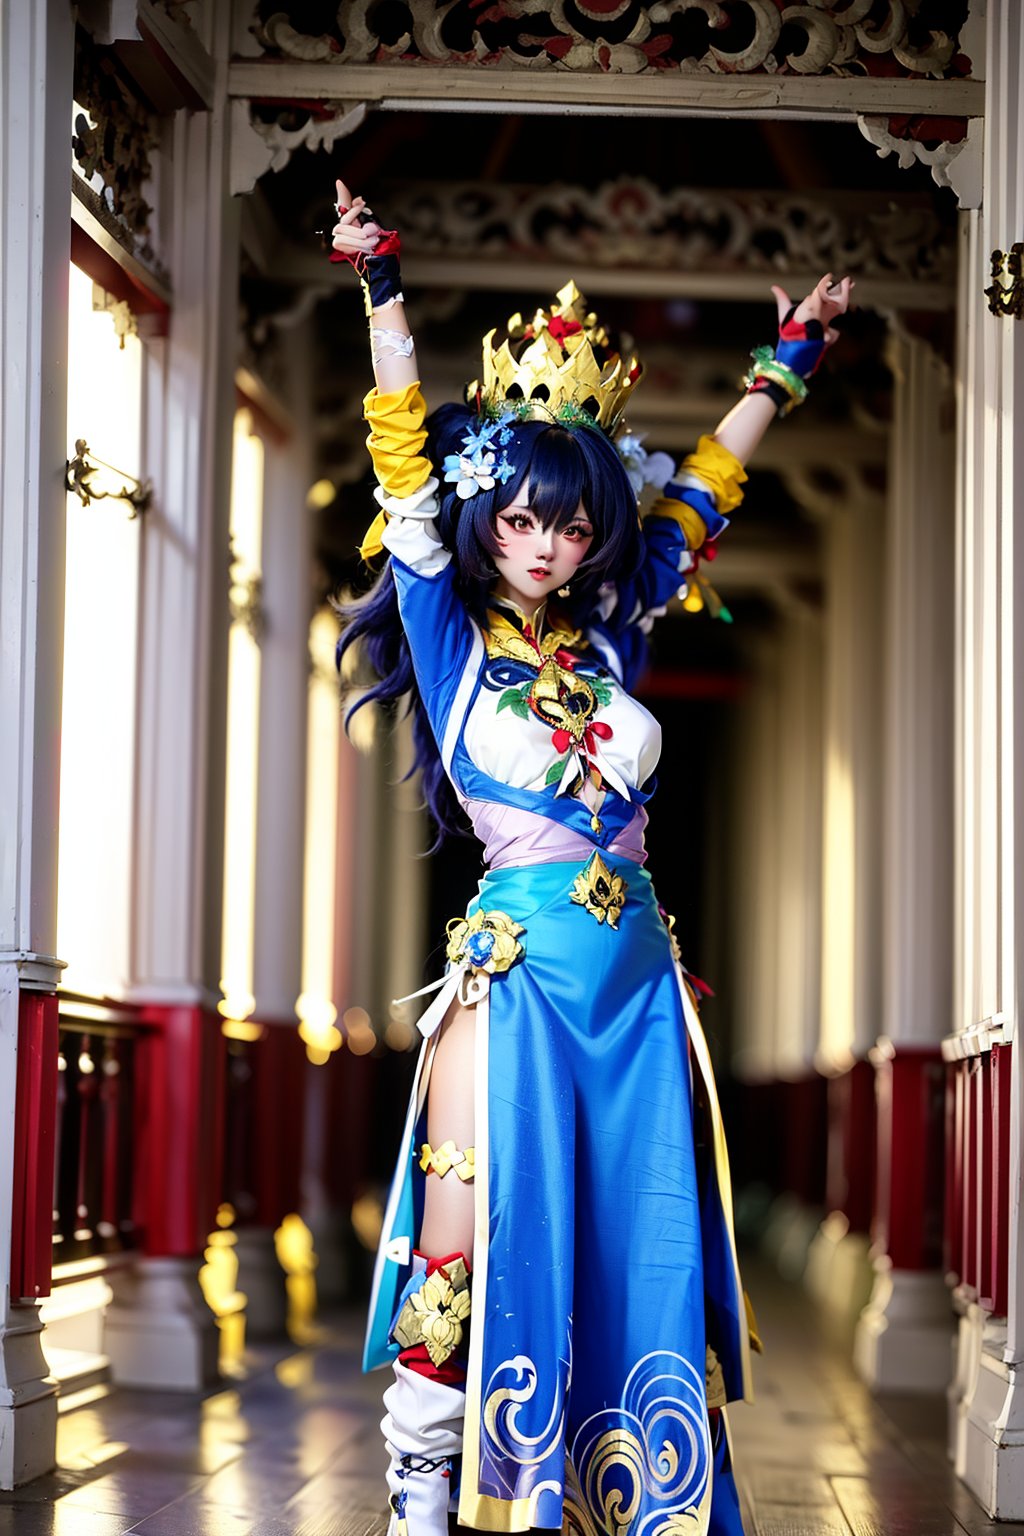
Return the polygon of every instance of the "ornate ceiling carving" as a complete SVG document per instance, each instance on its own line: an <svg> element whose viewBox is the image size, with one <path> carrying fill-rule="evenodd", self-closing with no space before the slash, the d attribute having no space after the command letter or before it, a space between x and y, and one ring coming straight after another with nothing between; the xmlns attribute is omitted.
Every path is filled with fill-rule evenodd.
<svg viewBox="0 0 1024 1536"><path fill-rule="evenodd" d="M937 186L949 188L956 192L961 208L977 208L981 202L981 121L922 119L911 123L875 115L863 115L858 118L858 127L865 138L874 145L881 159L893 153L904 170L916 161L928 167Z"/></svg>
<svg viewBox="0 0 1024 1536"><path fill-rule="evenodd" d="M559 184L539 188L480 183L421 184L382 191L382 201L402 232L404 248L409 255L505 260L562 260L597 268L636 267L673 271L762 272L776 277L829 270L853 271L856 275L949 285L954 263L949 226L941 223L929 198L901 197L897 203L869 193L828 198L784 192L754 193L681 188L662 191L641 177L606 182L595 189Z"/></svg>
<svg viewBox="0 0 1024 1536"><path fill-rule="evenodd" d="M397 63L638 74L646 72L737 73L958 77L970 74L970 62L957 49L967 10L966 0L706 0L461 0L339 0L334 20L323 32L305 31L300 17L309 7L261 1L252 30L264 51L288 59L344 65Z"/></svg>

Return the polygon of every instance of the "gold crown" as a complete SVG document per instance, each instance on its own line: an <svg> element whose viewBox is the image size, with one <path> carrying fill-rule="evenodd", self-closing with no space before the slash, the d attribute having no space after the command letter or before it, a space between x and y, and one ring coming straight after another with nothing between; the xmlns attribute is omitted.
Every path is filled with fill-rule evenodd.
<svg viewBox="0 0 1024 1536"><path fill-rule="evenodd" d="M616 348L608 331L591 311L572 279L557 294L549 312L540 308L528 323L518 313L509 318L506 339L495 349L495 327L483 339L483 381L467 386L466 400L491 416L510 408L524 419L547 418L573 425L585 413L611 437L644 370L636 355L623 356Z"/></svg>

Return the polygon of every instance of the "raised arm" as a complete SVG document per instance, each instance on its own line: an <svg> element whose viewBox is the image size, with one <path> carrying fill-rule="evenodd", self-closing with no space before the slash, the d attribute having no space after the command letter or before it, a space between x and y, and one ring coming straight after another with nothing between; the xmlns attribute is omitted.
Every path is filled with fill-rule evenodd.
<svg viewBox="0 0 1024 1536"><path fill-rule="evenodd" d="M399 241L396 231L383 229L375 219L361 196L353 196L343 181L336 180L338 222L332 232L333 260L349 261L361 279L369 325L371 353L377 389L381 394L401 392L419 381L414 345L405 311L399 267Z"/></svg>
<svg viewBox="0 0 1024 1536"><path fill-rule="evenodd" d="M360 279L369 326L369 342L376 386L364 397L364 416L370 429L367 443L379 484L375 495L381 509L365 535L359 552L369 561L386 547L406 562L410 570L432 576L448 562L434 529L437 481L423 452L427 436L425 427L426 405L420 388L414 344L405 311L399 263L400 242L396 231L384 229L374 218L362 196L353 197L343 180L336 181L338 222L332 232L332 261L351 263ZM389 518L405 523L387 533Z"/></svg>
<svg viewBox="0 0 1024 1536"><path fill-rule="evenodd" d="M831 322L847 310L853 283L849 276L834 284L832 273L826 274L806 297L796 306L782 287L772 286L778 309L779 341L773 359L757 358L749 376L751 387L716 427L713 438L741 463L746 465L775 415L787 413L804 395L799 386L815 372L825 352L840 336Z"/></svg>
<svg viewBox="0 0 1024 1536"><path fill-rule="evenodd" d="M847 309L853 284L849 277L834 285L828 273L797 306L779 286L772 289L778 306L779 340L777 348L757 348L747 380L747 392L709 435L702 436L695 450L684 460L644 520L645 560L637 576L619 584L606 626L614 631L627 673L634 674L642 666L646 652L644 636L676 592L690 612L707 607L713 616L730 617L700 568L715 558L717 537L728 525L728 518L743 498L744 468L775 415L784 415L807 394L806 382L839 334L830 323Z"/></svg>
<svg viewBox="0 0 1024 1536"><path fill-rule="evenodd" d="M337 181L339 220L332 233L333 260L349 261L362 281L376 386L364 398L364 416L370 429L367 443L379 484L374 495L380 509L365 536L359 551L367 561L387 550L392 558L391 573L422 699L439 745L445 738L448 717L476 635L455 589L451 553L442 543L436 528L438 480L424 451L427 438L425 403L420 388L415 352L402 298L398 232L382 229L360 197L352 197L344 183Z"/></svg>

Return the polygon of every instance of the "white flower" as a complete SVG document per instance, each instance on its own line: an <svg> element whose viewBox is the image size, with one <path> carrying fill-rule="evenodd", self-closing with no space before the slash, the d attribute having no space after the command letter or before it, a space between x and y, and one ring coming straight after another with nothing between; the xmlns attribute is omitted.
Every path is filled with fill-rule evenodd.
<svg viewBox="0 0 1024 1536"><path fill-rule="evenodd" d="M674 463L670 456L662 452L648 453L643 446L643 440L636 434L626 432L616 439L614 445L621 458L634 493L640 498L646 486L656 486L659 490L670 479L674 471Z"/></svg>

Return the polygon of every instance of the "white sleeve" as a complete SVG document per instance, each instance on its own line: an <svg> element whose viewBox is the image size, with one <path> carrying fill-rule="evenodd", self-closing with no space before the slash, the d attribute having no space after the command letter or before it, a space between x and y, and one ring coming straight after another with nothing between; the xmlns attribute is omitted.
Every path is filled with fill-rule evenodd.
<svg viewBox="0 0 1024 1536"><path fill-rule="evenodd" d="M381 536L381 542L388 551L410 569L423 576L435 576L446 568L451 560L451 553L441 543L434 521L438 508L438 479L431 475L416 492L405 498L389 497L381 486L373 493L380 506L388 515L388 522Z"/></svg>

